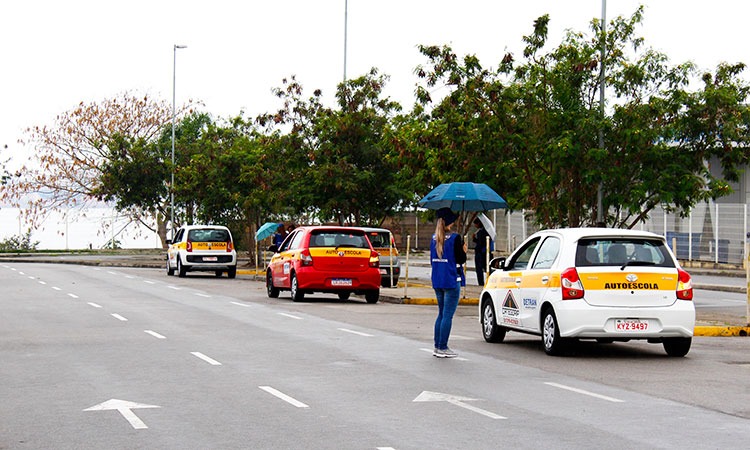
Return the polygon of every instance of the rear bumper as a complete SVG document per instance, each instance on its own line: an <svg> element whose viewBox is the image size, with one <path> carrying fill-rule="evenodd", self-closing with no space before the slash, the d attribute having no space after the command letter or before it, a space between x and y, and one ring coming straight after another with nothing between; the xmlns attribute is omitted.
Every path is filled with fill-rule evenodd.
<svg viewBox="0 0 750 450"><path fill-rule="evenodd" d="M561 337L582 338L645 339L651 339L669 337L692 337L695 325L695 311L694 304L690 301L677 300L671 305L663 307L646 308L598 307L588 305L584 300L568 300L559 302L554 306ZM622 331L615 328L617 319L636 319L649 324L645 330Z"/></svg>
<svg viewBox="0 0 750 450"><path fill-rule="evenodd" d="M325 292L351 291L372 290L380 288L381 278L380 271L376 268L372 268L366 271L358 272L337 272L333 274L329 272L322 272L318 271L313 268L299 268L296 272L298 288L303 290ZM346 284L344 280L351 280L351 284Z"/></svg>

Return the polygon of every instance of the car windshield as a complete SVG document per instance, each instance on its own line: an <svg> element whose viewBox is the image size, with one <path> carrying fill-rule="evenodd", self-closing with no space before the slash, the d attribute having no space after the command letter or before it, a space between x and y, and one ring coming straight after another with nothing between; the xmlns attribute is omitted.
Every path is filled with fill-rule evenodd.
<svg viewBox="0 0 750 450"><path fill-rule="evenodd" d="M674 263L662 241L655 239L633 238L592 238L588 239L581 239L578 243L576 255L576 267L599 266L642 266L675 267Z"/></svg>
<svg viewBox="0 0 750 450"><path fill-rule="evenodd" d="M370 248L367 239L364 234L359 234L346 231L331 231L323 230L318 232L314 232L310 238L310 247L339 247L362 248Z"/></svg>
<svg viewBox="0 0 750 450"><path fill-rule="evenodd" d="M229 234L226 230L218 229L194 229L189 231L188 236L188 240L195 242L229 242Z"/></svg>

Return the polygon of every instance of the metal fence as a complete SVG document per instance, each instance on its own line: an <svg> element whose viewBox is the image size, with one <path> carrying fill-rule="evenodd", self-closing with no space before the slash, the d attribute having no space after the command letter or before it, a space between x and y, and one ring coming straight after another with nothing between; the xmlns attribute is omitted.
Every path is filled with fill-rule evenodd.
<svg viewBox="0 0 750 450"><path fill-rule="evenodd" d="M668 243L680 260L742 265L747 258L745 246L748 229L748 204L720 204L712 202L696 206L688 217L681 218L679 214L667 213L661 206L652 211L646 221L636 225L635 229L652 232L666 237ZM503 210L495 210L487 214L496 226L495 249L501 253L509 253L526 238L539 229L529 220L531 213L524 211L517 211L509 215ZM405 247L405 234L411 235L411 248L420 249L429 248L429 240L433 232L434 223L421 221L418 215L409 214L401 219L402 241L399 246Z"/></svg>

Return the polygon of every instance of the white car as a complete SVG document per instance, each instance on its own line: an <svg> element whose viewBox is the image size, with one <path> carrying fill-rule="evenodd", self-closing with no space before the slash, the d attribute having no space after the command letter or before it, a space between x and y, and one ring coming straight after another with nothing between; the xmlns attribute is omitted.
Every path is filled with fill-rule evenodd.
<svg viewBox="0 0 750 450"><path fill-rule="evenodd" d="M575 339L594 339L603 343L644 339L652 343L662 343L667 355L680 357L686 355L690 348L695 322L695 310L691 277L679 265L662 236L647 232L619 229L595 228L541 230L529 237L507 258L495 258L490 265L491 274L480 296L479 313L484 339L489 342L501 342L509 330L541 335L546 354L555 355L563 353L568 343Z"/></svg>
<svg viewBox="0 0 750 450"><path fill-rule="evenodd" d="M226 272L229 278L236 278L237 258L231 233L229 229L223 226L213 225L188 225L180 228L171 242L167 254L166 270L168 275L173 275L176 270L180 277L184 277L188 271L205 271L214 272L217 277Z"/></svg>

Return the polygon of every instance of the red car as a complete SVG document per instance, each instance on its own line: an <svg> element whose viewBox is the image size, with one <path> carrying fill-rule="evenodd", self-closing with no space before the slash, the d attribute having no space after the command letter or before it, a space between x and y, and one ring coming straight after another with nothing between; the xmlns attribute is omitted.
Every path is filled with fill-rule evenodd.
<svg viewBox="0 0 750 450"><path fill-rule="evenodd" d="M306 226L297 228L286 238L279 248L271 245L271 250L275 252L270 262L266 275L266 282L268 297L277 298L281 290L289 290L293 301L298 302L303 300L305 295L313 292L336 293L341 300L347 300L352 293L364 296L368 304L378 302L381 279L379 267L379 257L363 230L359 228L328 226Z"/></svg>

